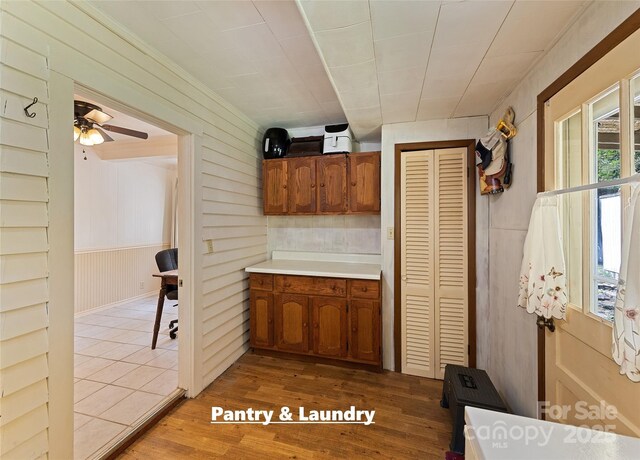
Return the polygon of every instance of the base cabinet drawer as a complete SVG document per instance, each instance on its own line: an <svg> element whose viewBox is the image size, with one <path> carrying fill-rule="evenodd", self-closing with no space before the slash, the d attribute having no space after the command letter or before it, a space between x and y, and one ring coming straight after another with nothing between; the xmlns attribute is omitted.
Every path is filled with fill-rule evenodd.
<svg viewBox="0 0 640 460"><path fill-rule="evenodd" d="M372 299L376 300L380 298L380 284L378 281L366 280L349 280L349 295L354 298Z"/></svg>
<svg viewBox="0 0 640 460"><path fill-rule="evenodd" d="M251 273L250 276L249 283L250 289L272 291L273 289L273 275L269 274Z"/></svg>
<svg viewBox="0 0 640 460"><path fill-rule="evenodd" d="M275 290L280 292L311 295L344 297L347 295L347 283L345 279L335 278L330 278L307 276L276 275L275 280Z"/></svg>

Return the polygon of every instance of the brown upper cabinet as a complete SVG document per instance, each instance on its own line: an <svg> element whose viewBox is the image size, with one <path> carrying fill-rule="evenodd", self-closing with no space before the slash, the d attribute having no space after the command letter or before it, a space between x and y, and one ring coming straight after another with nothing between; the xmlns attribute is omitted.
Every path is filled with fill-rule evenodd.
<svg viewBox="0 0 640 460"><path fill-rule="evenodd" d="M288 160L288 200L289 204L288 208L288 212L292 214L312 214L316 212L316 202L317 198L316 187L316 161L309 161L305 157Z"/></svg>
<svg viewBox="0 0 640 460"><path fill-rule="evenodd" d="M288 210L288 190L287 192L288 182L287 171L288 161L283 159L274 159L267 161L263 161L263 204L264 214L286 214Z"/></svg>
<svg viewBox="0 0 640 460"><path fill-rule="evenodd" d="M356 213L373 213L380 212L380 155L377 151L372 153L364 153L348 156L349 165L348 169L349 173L349 207L351 212Z"/></svg>
<svg viewBox="0 0 640 460"><path fill-rule="evenodd" d="M334 155L317 158L318 168L319 196L319 209L320 213L334 213L339 214L346 213L348 209L347 192L347 161L345 155Z"/></svg>
<svg viewBox="0 0 640 460"><path fill-rule="evenodd" d="M319 157L305 157L263 160L263 199L265 215L333 214L378 214L380 210L380 152L366 152L360 153L328 155Z"/></svg>

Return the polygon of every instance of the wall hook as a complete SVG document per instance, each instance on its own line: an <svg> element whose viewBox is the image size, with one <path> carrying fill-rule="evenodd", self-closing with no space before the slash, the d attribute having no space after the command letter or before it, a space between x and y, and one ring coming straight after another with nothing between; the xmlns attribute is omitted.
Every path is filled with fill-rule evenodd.
<svg viewBox="0 0 640 460"><path fill-rule="evenodd" d="M38 98L36 97L34 97L32 103L25 107L24 108L25 115L29 118L33 118L37 115L36 114L35 112L31 113L29 113L29 109L38 102Z"/></svg>

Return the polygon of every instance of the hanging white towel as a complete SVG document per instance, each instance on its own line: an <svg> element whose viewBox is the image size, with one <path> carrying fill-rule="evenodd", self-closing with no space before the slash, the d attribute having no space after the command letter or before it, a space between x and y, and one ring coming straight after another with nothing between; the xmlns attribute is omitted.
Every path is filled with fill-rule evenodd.
<svg viewBox="0 0 640 460"><path fill-rule="evenodd" d="M524 246L524 253L520 276L520 286L518 302L519 307L526 308L527 312L536 314L545 318L552 318L565 319L567 303L565 265L558 212L558 196L543 196L537 198L532 211L529 227Z"/></svg>
<svg viewBox="0 0 640 460"><path fill-rule="evenodd" d="M626 224L622 244L622 258L618 284L613 331L613 358L620 367L620 373L625 374L634 382L640 382L640 187L636 186L632 193L630 204L626 210Z"/></svg>

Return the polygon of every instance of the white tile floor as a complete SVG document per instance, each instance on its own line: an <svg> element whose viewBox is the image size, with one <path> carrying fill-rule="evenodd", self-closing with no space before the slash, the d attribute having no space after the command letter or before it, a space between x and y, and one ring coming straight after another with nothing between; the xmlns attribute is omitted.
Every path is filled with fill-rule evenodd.
<svg viewBox="0 0 640 460"><path fill-rule="evenodd" d="M151 344L157 297L153 296L87 315L75 317L74 403L75 419L74 457L78 460L93 458L131 429L139 419L162 403L165 398L176 390L178 378L177 366L178 362L177 340L171 340L168 334L168 322L177 318L177 308L173 307L175 301L165 301L161 328L156 349L151 351Z"/></svg>

